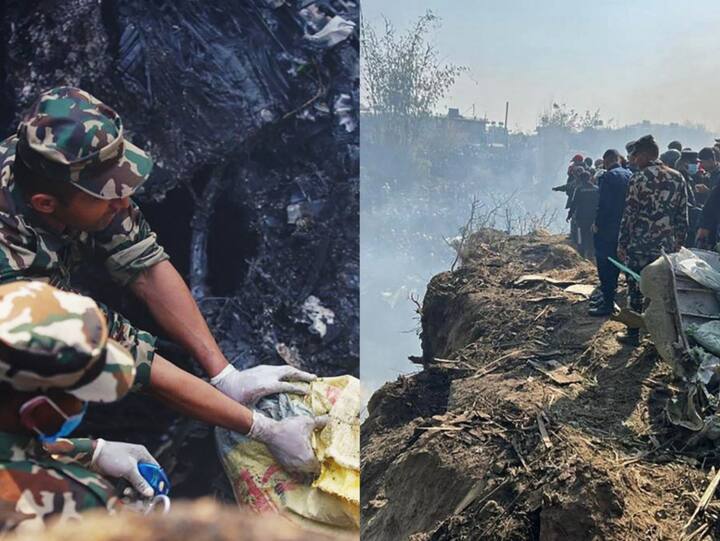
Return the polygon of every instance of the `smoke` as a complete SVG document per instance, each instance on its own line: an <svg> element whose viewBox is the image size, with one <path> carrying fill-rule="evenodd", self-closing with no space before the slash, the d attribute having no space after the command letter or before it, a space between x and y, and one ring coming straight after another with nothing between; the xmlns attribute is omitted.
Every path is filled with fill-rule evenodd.
<svg viewBox="0 0 720 541"><path fill-rule="evenodd" d="M415 125L412 132L399 130L397 121L389 117L368 116L362 118L361 145L361 375L369 393L401 374L417 371L420 367L410 362L408 356L420 356L418 305L432 276L450 269L456 254L448 241L460 234L470 215L473 199L477 201L474 227L490 227L514 234L526 234L539 227L555 234L566 231L565 194L551 191L551 187L564 183L570 158L577 153L597 159L608 147L623 150L627 141L652 132L663 147L674 138L695 148L712 144L712 135L700 127L643 123L618 129L592 129L577 133L567 130L551 130L532 135L493 133L493 126L466 119L456 120L432 118Z"/></svg>
<svg viewBox="0 0 720 541"><path fill-rule="evenodd" d="M477 143L477 126L470 124L458 133L457 126L451 122L428 120L436 129L422 129L419 137L385 137L393 128L392 119L364 118L361 134L361 376L370 393L400 374L416 371L419 367L407 360L409 355L420 355L418 303L422 302L426 285L432 276L449 269L457 254L447 242L458 234L469 218L473 197L479 202L478 223L513 233L528 233L537 216L554 217L543 225L557 231L563 224L555 218L565 202L548 188L563 179L539 175L534 150L522 136L512 136L506 145L488 146L484 136ZM558 161L566 159L558 153Z"/></svg>

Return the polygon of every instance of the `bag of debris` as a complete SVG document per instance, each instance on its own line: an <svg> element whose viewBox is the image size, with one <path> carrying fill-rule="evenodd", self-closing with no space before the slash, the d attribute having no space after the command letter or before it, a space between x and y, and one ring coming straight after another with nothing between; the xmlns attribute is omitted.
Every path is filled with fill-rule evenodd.
<svg viewBox="0 0 720 541"><path fill-rule="evenodd" d="M672 255L673 263L674 267L700 284L715 291L720 291L720 269L718 266L719 261L716 253L699 250L692 251L682 247L678 253Z"/></svg>
<svg viewBox="0 0 720 541"><path fill-rule="evenodd" d="M359 455L360 413L360 381L351 376L321 378L309 384L307 395L279 394L261 400L255 408L276 420L299 415L329 415L328 425L314 436L313 446L322 467L318 478L286 472L274 459L264 444L253 441L238 433L218 428L216 434L218 448L225 471L231 483L237 501L260 513L275 512L304 528L328 532L354 532L359 529L360 461Z"/></svg>

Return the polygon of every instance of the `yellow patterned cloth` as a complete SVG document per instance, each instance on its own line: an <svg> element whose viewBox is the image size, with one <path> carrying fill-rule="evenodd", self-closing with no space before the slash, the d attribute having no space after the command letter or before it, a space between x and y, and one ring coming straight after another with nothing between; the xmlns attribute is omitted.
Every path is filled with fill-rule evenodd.
<svg viewBox="0 0 720 541"><path fill-rule="evenodd" d="M278 512L290 520L306 528L336 531L355 532L359 529L360 464L360 382L350 375L330 378L321 378L309 384L307 396L282 394L262 400L257 408L276 420L296 415L329 415L329 422L323 430L315 433L313 445L321 465L321 474L316 478L287 473L279 466L264 445L253 441L239 434L222 429L215 431L224 467L239 503L246 505L259 512Z"/></svg>

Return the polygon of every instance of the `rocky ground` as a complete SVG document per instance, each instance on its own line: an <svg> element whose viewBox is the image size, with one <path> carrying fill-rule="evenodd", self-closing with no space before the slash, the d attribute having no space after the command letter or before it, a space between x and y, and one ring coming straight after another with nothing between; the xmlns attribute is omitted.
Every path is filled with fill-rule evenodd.
<svg viewBox="0 0 720 541"><path fill-rule="evenodd" d="M673 376L647 340L637 350L619 345L613 337L623 324L587 316L585 298L544 282L519 286L514 282L524 274L543 274L564 282L595 283L594 265L578 256L562 237L536 234L519 238L485 230L472 238L460 269L435 276L428 285L422 312L423 372L387 384L371 398L362 432L362 539L456 540L461 539L553 540L608 539L717 539L714 505L685 528L713 475L714 456L683 448L686 435L667 425L663 406L676 388Z"/></svg>

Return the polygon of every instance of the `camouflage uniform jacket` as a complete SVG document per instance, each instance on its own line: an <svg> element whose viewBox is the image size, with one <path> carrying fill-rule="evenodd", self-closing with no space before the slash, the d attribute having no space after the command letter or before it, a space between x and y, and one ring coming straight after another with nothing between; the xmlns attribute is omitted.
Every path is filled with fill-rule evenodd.
<svg viewBox="0 0 720 541"><path fill-rule="evenodd" d="M631 177L628 186L625 206L620 228L618 251L625 252L630 267L641 269L661 255L661 250L671 253L677 251L685 240L688 228L688 202L687 185L681 174L658 161L654 161Z"/></svg>
<svg viewBox="0 0 720 541"><path fill-rule="evenodd" d="M105 230L96 233L74 232L60 233L50 230L26 203L18 185L14 182L12 165L14 161L17 137L13 136L0 143L0 284L17 280L41 280L62 289L71 290L70 279L72 270L91 257L101 260L114 281L122 285L128 285L144 270L168 258L136 204L132 203L129 208L119 213ZM133 327L125 318L101 305L106 314L111 336L128 348L135 357L138 370L136 385L140 387L149 381L150 364L154 354L155 337Z"/></svg>
<svg viewBox="0 0 720 541"><path fill-rule="evenodd" d="M93 508L105 508L111 511L119 508L122 504L114 494L113 486L101 476L90 471L79 461L68 459L61 461L52 457L30 436L0 432L0 533L16 528L20 531L41 531L47 518L54 514L62 520L78 520L80 512ZM88 440L66 440L68 447L78 454L78 458L89 457L91 447Z"/></svg>

